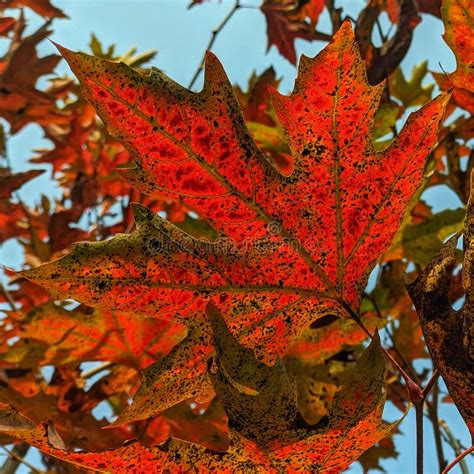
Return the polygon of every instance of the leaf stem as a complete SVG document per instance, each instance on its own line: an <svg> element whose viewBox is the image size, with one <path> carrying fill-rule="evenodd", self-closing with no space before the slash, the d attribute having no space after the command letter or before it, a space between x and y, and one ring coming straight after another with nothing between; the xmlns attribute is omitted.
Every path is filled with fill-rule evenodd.
<svg viewBox="0 0 474 474"><path fill-rule="evenodd" d="M465 457L469 454L474 452L474 446L471 446L464 451L453 460L442 472L442 474L446 474L458 463Z"/></svg>
<svg viewBox="0 0 474 474"><path fill-rule="evenodd" d="M237 0L232 8L217 27L212 31L211 36L207 45L205 51L199 64L188 86L188 89L191 89L194 85L199 76L203 69L204 65L205 55L207 51L211 50L219 34L237 11L241 8L240 1L241 0Z"/></svg>
<svg viewBox="0 0 474 474"><path fill-rule="evenodd" d="M438 413L439 391L439 384L437 379L433 387L432 402L427 404L428 412L428 416L433 426L434 436L435 440L435 444L440 472L446 467L446 461L443 450L443 446L441 436Z"/></svg>
<svg viewBox="0 0 474 474"><path fill-rule="evenodd" d="M424 388L422 390L422 395L424 401L426 397L431 390L434 385L437 381L439 377L439 372L437 368L435 368L431 377L428 381Z"/></svg>
<svg viewBox="0 0 474 474"><path fill-rule="evenodd" d="M417 474L423 474L423 459L424 455L423 448L423 409L424 401L421 401L415 404L416 422L416 441L417 453L416 470Z"/></svg>

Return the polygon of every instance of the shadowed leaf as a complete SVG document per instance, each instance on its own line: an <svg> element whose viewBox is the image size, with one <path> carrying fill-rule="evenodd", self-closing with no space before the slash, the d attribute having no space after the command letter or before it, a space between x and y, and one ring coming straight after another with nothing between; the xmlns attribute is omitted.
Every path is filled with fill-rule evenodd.
<svg viewBox="0 0 474 474"><path fill-rule="evenodd" d="M464 259L462 279L465 295L465 300L460 310L453 310L448 297L450 284L453 278L452 273L456 265L458 235L454 236L443 245L435 257L414 282L406 285L420 317L425 340L432 357L444 380L449 392L465 421L473 438L474 436L474 393L472 389L474 385L474 303L472 278L474 274L474 198L471 186L471 196L467 209L466 222L464 228Z"/></svg>
<svg viewBox="0 0 474 474"><path fill-rule="evenodd" d="M237 430L231 430L231 442L227 453L217 453L189 443L173 440L154 448L147 448L136 442L129 443L117 449L98 453L68 452L52 445L51 429L36 425L10 407L4 406L0 411L0 431L27 442L48 454L78 465L105 472L124 473L139 467L140 471L153 472L168 470L172 472L185 472L194 471L275 473L280 472L341 472L360 456L362 452L374 445L393 431L396 425L388 425L381 422L381 416L384 400L384 361L377 335L373 342L360 358L354 368L344 381L344 388L337 393L326 422L314 428L295 427L283 438L279 429L270 430L264 441L259 437L254 441L242 436ZM278 374L281 369L273 368L269 377L263 376L259 388L264 390L276 380L286 383ZM216 321L214 316L214 327L230 344L238 344L229 340L230 333L225 333L223 320ZM244 374L241 380L234 363L227 361L236 378L243 381L248 377ZM246 397L253 397L257 417L258 397L250 393ZM249 353L243 356L247 367L251 365ZM225 375L221 383L233 383ZM234 385L234 389L244 396L242 390ZM258 371L260 362L254 359ZM276 439L271 439L272 433L277 435Z"/></svg>

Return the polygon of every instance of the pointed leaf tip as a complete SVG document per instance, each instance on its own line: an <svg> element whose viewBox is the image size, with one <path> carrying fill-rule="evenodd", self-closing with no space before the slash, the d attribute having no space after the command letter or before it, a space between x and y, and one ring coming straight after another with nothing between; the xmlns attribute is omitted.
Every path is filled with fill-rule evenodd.
<svg viewBox="0 0 474 474"><path fill-rule="evenodd" d="M354 29L353 29L351 20L347 19L342 23L342 24L338 31L337 31L335 35L342 36L348 36L352 38L354 38Z"/></svg>
<svg viewBox="0 0 474 474"><path fill-rule="evenodd" d="M63 57L66 58L66 56L68 56L74 53L73 51L67 48L52 40L49 40Z"/></svg>
<svg viewBox="0 0 474 474"><path fill-rule="evenodd" d="M137 227L144 223L149 222L153 219L154 215L152 211L150 209L143 205L139 203L131 203L131 205L133 213Z"/></svg>

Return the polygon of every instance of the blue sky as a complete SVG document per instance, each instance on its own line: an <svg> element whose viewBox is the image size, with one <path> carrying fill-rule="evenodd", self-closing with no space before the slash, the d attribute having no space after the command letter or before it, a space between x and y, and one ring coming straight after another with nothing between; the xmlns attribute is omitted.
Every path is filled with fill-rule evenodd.
<svg viewBox="0 0 474 474"><path fill-rule="evenodd" d="M116 51L123 52L135 45L140 52L157 48L158 54L152 65L161 69L178 82L187 85L200 61L211 33L234 4L234 0L213 1L187 11L188 0L53 0L54 4L63 9L70 19L55 21L51 39L73 50L87 50L91 33L95 33L104 45L117 44ZM249 8L238 11L219 36L213 49L223 64L232 82L245 87L252 71L261 72L271 64L282 79L281 92L287 92L291 90L297 70L272 48L267 55L265 20L259 9ZM429 69L435 71L452 71L455 67L454 56L441 38L443 27L441 21L429 15L424 15L423 21L416 29L412 46L402 65L408 75L414 64L428 58ZM389 473L410 473L415 471L415 443L414 410L407 415L401 428L403 435L395 437L400 455L397 461L382 462ZM28 168L27 160L32 157L32 149L48 146L38 127L30 126L9 141L9 154L16 172ZM21 189L21 196L28 203L39 202L41 192L52 195L55 191L46 172L44 176ZM459 202L453 193L439 186L430 190L425 197L436 210L459 207ZM469 437L467 429L453 406L444 404L440 414L451 427L455 435L468 445ZM437 473L437 463L430 423L425 424L425 453L426 473ZM0 248L0 262L18 268L21 252L12 242ZM323 43L297 40L297 52L312 56L322 49ZM366 2L359 0L337 1L353 18ZM323 13L317 30L330 32L330 25L328 15ZM387 407L386 418L395 419L401 415L392 407ZM33 28L41 22L38 17L31 16L29 27ZM43 54L54 52L53 46L48 44L41 49ZM244 4L257 7L261 0L246 0ZM67 66L63 63L58 71L69 73ZM356 464L349 472L362 472ZM446 455L452 459L452 452L447 446ZM474 463L472 457L468 461L474 473Z"/></svg>

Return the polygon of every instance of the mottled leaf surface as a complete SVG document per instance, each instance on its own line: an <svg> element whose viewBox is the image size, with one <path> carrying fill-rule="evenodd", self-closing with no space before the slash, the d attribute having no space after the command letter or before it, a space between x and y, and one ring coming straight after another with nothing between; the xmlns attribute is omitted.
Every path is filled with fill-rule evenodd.
<svg viewBox="0 0 474 474"><path fill-rule="evenodd" d="M333 315L329 315L311 324L309 328L303 332L300 338L293 344L289 348L286 354L286 358L294 358L305 363L312 364L318 364L323 363L326 359L351 346L357 345L367 339L367 335L356 322L350 319L337 318ZM372 314L363 315L361 319L365 326L371 332L378 327L382 327L385 323L384 321Z"/></svg>
<svg viewBox="0 0 474 474"><path fill-rule="evenodd" d="M438 124L447 98L442 95L411 116L397 140L381 154L372 150L371 127L383 86L370 87L349 23L345 23L334 39L315 59L302 58L294 92L289 97L273 92L273 100L279 120L285 129L295 162L290 175L281 174L256 147L245 126L240 109L221 65L213 55L207 55L205 85L200 93L189 92L157 70L145 76L125 66L65 50L61 50L82 83L84 95L93 104L113 135L125 144L133 156L134 167L120 170L125 177L146 193L180 200L208 221L221 235L213 244L192 238L161 218L153 218L142 207L136 207L138 231L130 236L117 236L108 242L77 245L69 256L25 273L29 278L49 288L56 297L71 297L95 306L135 310L141 313L195 320L210 300L223 314L232 333L268 361L273 361L308 324L343 302L357 310L369 273L379 256L389 244L407 202L422 179L425 159L435 142Z"/></svg>
<svg viewBox="0 0 474 474"><path fill-rule="evenodd" d="M449 83L445 83L443 75L435 73L435 77L442 88L454 87L454 98L458 106L464 108L474 114L474 40L472 32L474 27L474 5L472 0L443 0L441 11L443 21L445 28L445 32L443 36L446 42L455 55L457 66L456 70L448 75Z"/></svg>
<svg viewBox="0 0 474 474"><path fill-rule="evenodd" d="M148 418L180 402L197 396L201 398L212 398L214 392L210 383L207 371L207 361L213 353L210 331L204 323L194 325L185 339L168 354L148 367L143 371L141 384L132 404L121 413L114 425L120 425L126 422Z"/></svg>
<svg viewBox="0 0 474 474"><path fill-rule="evenodd" d="M70 311L51 303L38 307L24 316L12 313L11 317L18 320L20 331L16 334L21 339L5 353L0 355L0 359L17 363L20 367L34 367L38 365L64 365L86 361L108 361L129 365L138 369L145 367L161 356L167 354L186 334L185 326L168 321L146 319L138 314L94 309L81 307Z"/></svg>
<svg viewBox="0 0 474 474"><path fill-rule="evenodd" d="M453 310L448 295L450 284L453 278L452 273L456 265L458 235L454 236L440 249L438 254L413 283L408 284L408 290L420 317L424 337L429 350L447 386L449 392L465 421L473 437L474 435L474 393L472 389L474 385L474 301L472 280L474 272L474 199L471 187L471 198L468 204L466 221L464 229L464 258L462 280L465 293L465 300L460 310Z"/></svg>
<svg viewBox="0 0 474 474"><path fill-rule="evenodd" d="M231 389L240 401L234 400L226 409L232 426L230 447L226 453L217 453L189 443L173 440L154 448L147 448L134 441L114 450L97 453L67 452L58 447L58 438L50 427L38 426L12 408L5 406L0 410L0 431L27 442L48 454L88 468L108 472L158 472L167 469L173 472L252 472L265 473L288 472L341 472L363 452L393 431L394 425L384 424L381 420L384 398L383 384L385 367L377 336L374 341L359 359L354 369L344 381L344 388L337 393L326 422L315 427L295 426L283 438L278 425L268 425L268 432L247 433L250 438L241 434L238 415L242 397L248 397L258 421L263 413L258 411L258 407L265 411L269 408L261 405L259 395L264 392L277 380L286 385L279 367L263 368L265 372L258 385L251 387L238 383L246 381L247 368L240 377L236 364L229 360L218 364L217 369L210 368L215 377L222 377L215 388L219 391L223 384L231 384ZM230 343L230 331L225 337L224 321L220 320L213 323L214 329ZM251 355L248 351L244 358L245 367L251 367ZM234 377L223 373L224 367L228 367ZM254 359L253 363L258 367L262 364ZM277 406L278 415L284 414ZM277 438L271 439L273 433Z"/></svg>

